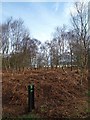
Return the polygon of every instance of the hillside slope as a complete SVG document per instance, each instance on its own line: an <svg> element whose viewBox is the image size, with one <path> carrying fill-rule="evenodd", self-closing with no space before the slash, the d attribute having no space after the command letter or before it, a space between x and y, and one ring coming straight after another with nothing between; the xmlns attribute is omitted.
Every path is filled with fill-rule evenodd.
<svg viewBox="0 0 90 120"><path fill-rule="evenodd" d="M80 76L76 70L75 72L75 70L71 72L69 69L65 72L61 69L55 69L51 70L26 70L25 72L15 73L13 74L9 72L10 73L3 72L2 82L3 88L2 94L3 96L3 116L9 116L7 117L17 116L25 114L27 114L28 102L27 104L28 98L28 85L32 83L34 84L35 88L35 109L33 112L41 117L59 117L57 118L66 117L86 117L87 115L86 110L87 112L88 106L88 98L86 95L86 94L88 90L88 82L87 80L83 80L83 84L81 87L80 82Z"/></svg>

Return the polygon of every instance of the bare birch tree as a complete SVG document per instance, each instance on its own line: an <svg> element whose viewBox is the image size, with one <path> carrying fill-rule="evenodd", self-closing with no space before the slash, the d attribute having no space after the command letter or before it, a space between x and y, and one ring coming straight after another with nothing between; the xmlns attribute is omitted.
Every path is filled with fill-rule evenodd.
<svg viewBox="0 0 90 120"><path fill-rule="evenodd" d="M88 54L87 55L88 49L88 44L89 46L88 42L89 44L88 29L88 21L87 6L83 3L85 2L75 2L74 6L76 10L76 14L72 15L74 14L71 14L72 19L72 23L74 31L75 31L78 39L76 39L77 45L78 46L80 47L77 48L80 53L79 56L80 60L79 58L80 63L79 61L80 64L80 67L82 79L83 79L84 75L85 75L85 71L87 70ZM81 83L82 85L82 81L81 79Z"/></svg>

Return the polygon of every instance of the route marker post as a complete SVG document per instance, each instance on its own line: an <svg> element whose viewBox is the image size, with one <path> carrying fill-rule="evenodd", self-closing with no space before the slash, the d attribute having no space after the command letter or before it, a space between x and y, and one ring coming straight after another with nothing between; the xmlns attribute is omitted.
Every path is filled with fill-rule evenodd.
<svg viewBox="0 0 90 120"><path fill-rule="evenodd" d="M33 111L31 110L35 108L34 103L34 85L28 85L28 112L29 112Z"/></svg>

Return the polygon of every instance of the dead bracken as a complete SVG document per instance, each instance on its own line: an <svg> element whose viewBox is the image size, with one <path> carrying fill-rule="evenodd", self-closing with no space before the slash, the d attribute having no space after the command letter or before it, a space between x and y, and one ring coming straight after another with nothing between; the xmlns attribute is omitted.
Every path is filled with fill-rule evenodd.
<svg viewBox="0 0 90 120"><path fill-rule="evenodd" d="M87 104L88 96L87 98L86 93L88 90L88 81L86 80L84 80L82 86L78 85L78 84L80 77L78 73L76 73L73 69L73 73L74 75L72 78L72 74L70 70L68 68L67 72L68 73L64 75L61 73L63 73L62 69L55 70L55 69L45 71L44 69L41 69L37 70L28 70L28 72L25 71L25 74L19 73L11 75L11 73L6 73L5 71L3 72L2 81L2 90L3 112L3 116L5 116L10 113L10 116L22 116L23 114L27 114L28 105L27 101L28 97L28 85L32 83L34 83L35 89L35 108L33 112L41 117L78 117L87 117L87 113L86 111L88 108L88 102Z"/></svg>

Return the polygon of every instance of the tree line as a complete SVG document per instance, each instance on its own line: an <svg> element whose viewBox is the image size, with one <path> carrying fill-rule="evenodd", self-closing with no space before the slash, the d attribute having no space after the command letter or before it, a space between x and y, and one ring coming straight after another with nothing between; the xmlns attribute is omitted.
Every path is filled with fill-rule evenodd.
<svg viewBox="0 0 90 120"><path fill-rule="evenodd" d="M13 19L12 17L8 18L5 22L0 25L0 37L1 41L0 46L0 52L2 55L2 69L4 69L8 71L9 69L16 70L21 70L27 68L31 68L29 69L36 68L47 68L60 67L62 66L63 67L66 65L71 67L71 71L72 69L72 67L75 66L83 71L84 71L88 68L90 55L89 50L90 52L90 39L88 27L88 19L87 8L85 4L80 2L76 2L75 1L74 6L76 10L76 14L72 14L71 12L71 25L72 25L71 29L66 29L68 28L64 25L60 27L61 26L57 26L53 34L53 36L52 40L47 40L43 43L37 39L35 38L31 38L29 31L26 27L25 28L24 21L21 19Z"/></svg>

